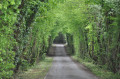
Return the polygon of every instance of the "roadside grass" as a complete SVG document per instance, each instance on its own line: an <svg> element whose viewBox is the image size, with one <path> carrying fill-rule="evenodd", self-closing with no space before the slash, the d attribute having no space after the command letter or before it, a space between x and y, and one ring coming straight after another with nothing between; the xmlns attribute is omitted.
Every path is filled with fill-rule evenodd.
<svg viewBox="0 0 120 79"><path fill-rule="evenodd" d="M114 74L114 73L109 71L103 67L104 68L100 68L99 65L96 65L92 63L94 62L89 62L86 60L82 60L84 59L79 58L76 56L72 56L73 59L81 63L87 67L89 69L90 69L91 72L97 76L101 78L99 79L120 79L120 74L116 74L118 73Z"/></svg>
<svg viewBox="0 0 120 79"><path fill-rule="evenodd" d="M31 67L26 71L20 72L18 75L17 79L44 79L44 78L48 72L52 64L53 58L51 57L46 57L45 59L41 61L37 64Z"/></svg>

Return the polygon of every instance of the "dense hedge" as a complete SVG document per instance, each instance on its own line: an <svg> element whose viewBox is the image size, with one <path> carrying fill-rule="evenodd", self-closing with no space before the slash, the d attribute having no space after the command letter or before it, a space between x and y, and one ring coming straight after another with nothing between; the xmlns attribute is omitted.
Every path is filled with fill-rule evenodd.
<svg viewBox="0 0 120 79"><path fill-rule="evenodd" d="M93 62L114 72L115 73L119 72L120 68L120 28L120 0L80 0L69 0L64 3L65 4L60 4L63 5L59 7L65 7L61 11L63 17L64 15L65 21L62 22L67 22L63 25L66 30L68 40L68 44L70 47L71 51L74 51L76 56L79 58L80 57L84 59L92 60ZM73 47L74 45L74 49Z"/></svg>
<svg viewBox="0 0 120 79"><path fill-rule="evenodd" d="M120 14L120 0L66 0L1 0L0 3L0 78L3 79L7 79L11 77L14 73L18 72L18 70L23 69L21 70L26 70L28 66L30 66L34 64L44 57L47 52L49 47L52 43L52 42L59 33L59 32L64 34L69 47L70 47L71 53L76 55L79 59L80 56L81 58L90 60L94 61L94 63L106 68L109 70L113 71L115 73L119 72L120 68Z"/></svg>
<svg viewBox="0 0 120 79"><path fill-rule="evenodd" d="M25 70L30 66L39 61L39 60L44 58L46 53L47 53L48 49L52 42L53 38L55 38L56 34L54 32L54 28L55 22L53 18L54 18L54 14L52 11L53 7L54 9L58 2L60 1L54 0L55 1L51 0L47 1L48 0L3 0L1 1L0 2L0 43L0 79L7 79L9 78L13 75L14 71L15 73L19 71L20 69Z"/></svg>
<svg viewBox="0 0 120 79"><path fill-rule="evenodd" d="M120 27L120 0L79 0L68 0L63 3L58 5L59 6L55 9L56 13L57 21L56 19L57 24L61 29L62 27L62 33L65 34L66 34L67 38L66 37L68 45L70 48L71 53L76 55L78 57L92 61L96 64L100 65L100 67L103 67L115 73L119 72L120 68Z"/></svg>

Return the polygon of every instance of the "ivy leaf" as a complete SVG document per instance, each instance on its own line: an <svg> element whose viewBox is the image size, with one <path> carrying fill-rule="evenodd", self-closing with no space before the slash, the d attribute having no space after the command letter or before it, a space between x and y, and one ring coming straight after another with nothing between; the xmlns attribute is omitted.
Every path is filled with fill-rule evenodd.
<svg viewBox="0 0 120 79"><path fill-rule="evenodd" d="M11 5L14 5L15 3L15 1L14 0L10 0Z"/></svg>
<svg viewBox="0 0 120 79"><path fill-rule="evenodd" d="M1 63L3 60L1 57L0 59Z"/></svg>
<svg viewBox="0 0 120 79"><path fill-rule="evenodd" d="M2 4L0 4L0 9L2 9Z"/></svg>

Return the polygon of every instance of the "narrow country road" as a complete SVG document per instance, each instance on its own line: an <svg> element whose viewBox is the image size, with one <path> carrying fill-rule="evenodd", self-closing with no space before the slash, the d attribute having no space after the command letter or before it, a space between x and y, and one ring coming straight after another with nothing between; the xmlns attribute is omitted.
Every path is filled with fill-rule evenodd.
<svg viewBox="0 0 120 79"><path fill-rule="evenodd" d="M88 72L83 69L79 67L78 66L76 63L74 63L70 57L66 55L65 48L64 50L64 45L60 44L53 45L55 46L55 56L53 62L53 64L50 70L46 76L45 79L98 79L98 78L89 72Z"/></svg>

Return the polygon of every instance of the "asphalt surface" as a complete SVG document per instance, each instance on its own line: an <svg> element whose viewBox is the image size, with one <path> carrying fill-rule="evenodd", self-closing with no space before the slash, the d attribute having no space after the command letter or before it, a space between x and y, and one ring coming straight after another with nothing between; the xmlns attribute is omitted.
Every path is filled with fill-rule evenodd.
<svg viewBox="0 0 120 79"><path fill-rule="evenodd" d="M46 76L45 79L98 79L96 76L89 72L79 67L78 66L75 62L73 62L71 58L68 56L67 55L64 48L64 45L60 44L53 45L55 46L55 52L54 50L55 54L53 62L53 64L50 70Z"/></svg>

